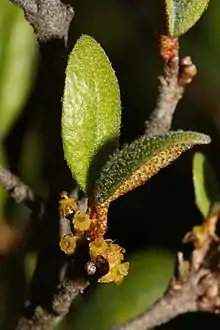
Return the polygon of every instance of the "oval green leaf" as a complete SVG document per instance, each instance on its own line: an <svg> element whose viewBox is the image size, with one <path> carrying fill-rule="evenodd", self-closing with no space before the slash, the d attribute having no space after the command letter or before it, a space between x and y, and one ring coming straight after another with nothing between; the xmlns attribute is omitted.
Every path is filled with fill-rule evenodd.
<svg viewBox="0 0 220 330"><path fill-rule="evenodd" d="M162 136L146 137L141 137L114 154L102 169L100 176L96 183L93 196L95 204L100 204L107 201L111 201L143 184L160 170L176 159L185 151L197 144L206 144L210 142L210 137L201 133L191 132L175 131Z"/></svg>
<svg viewBox="0 0 220 330"><path fill-rule="evenodd" d="M36 66L37 44L33 30L25 19L22 11L7 0L1 0L0 3L0 139L2 139L6 136L22 110L31 89Z"/></svg>
<svg viewBox="0 0 220 330"><path fill-rule="evenodd" d="M63 100L62 123L62 134L64 153L67 163L75 179L82 190L87 193L91 188L100 167L105 163L108 156L114 150L117 145L120 131L121 111L120 94L117 79L106 54L99 44L91 37L84 35L78 40L69 57L67 68Z"/></svg>
<svg viewBox="0 0 220 330"><path fill-rule="evenodd" d="M199 19L207 7L210 0L165 0L167 19L168 33L173 36L179 36L187 32Z"/></svg>
<svg viewBox="0 0 220 330"><path fill-rule="evenodd" d="M193 161L193 180L196 204L198 208L202 214L205 219L216 209L217 205L220 206L220 192L219 187L215 173L214 169L208 161L205 155L201 153L197 152L194 156Z"/></svg>

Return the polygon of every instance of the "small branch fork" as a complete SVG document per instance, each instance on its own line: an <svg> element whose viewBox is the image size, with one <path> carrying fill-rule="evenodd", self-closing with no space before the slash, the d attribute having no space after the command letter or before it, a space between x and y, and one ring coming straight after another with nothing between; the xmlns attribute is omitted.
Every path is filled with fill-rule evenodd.
<svg viewBox="0 0 220 330"><path fill-rule="evenodd" d="M220 243L219 239L216 235L216 224L219 217L219 211L204 221L201 226L195 226L191 232L187 233L184 239L185 244L191 240L194 246L190 259L186 261L182 252L177 253L177 275L172 279L168 288L164 296L157 301L152 307L125 324L114 326L111 330L147 330L166 323L179 315L189 312L205 311L220 314L220 291L219 287L220 279Z"/></svg>
<svg viewBox="0 0 220 330"><path fill-rule="evenodd" d="M12 198L18 203L23 203L34 212L38 214L40 214L43 209L43 200L32 191L30 187L23 183L18 177L14 175L8 170L4 168L0 165L0 186L1 186L6 189L11 197Z"/></svg>
<svg viewBox="0 0 220 330"><path fill-rule="evenodd" d="M178 283L171 283L170 287L165 295L159 300L146 312L134 319L123 325L119 326L115 326L112 330L136 330L151 329L162 324L166 323L175 317L182 314L189 312L198 311L198 305L197 303L198 293L200 294L204 289L199 290L199 285L198 284L202 277L205 273L201 272L197 276L193 276L185 283L181 286L178 285Z"/></svg>
<svg viewBox="0 0 220 330"><path fill-rule="evenodd" d="M50 41L54 39L64 39L67 44L69 27L74 15L74 11L72 7L63 3L59 0L11 0L11 2L23 9L27 20L32 26L39 41L44 42Z"/></svg>
<svg viewBox="0 0 220 330"><path fill-rule="evenodd" d="M178 38L169 36L161 36L161 55L163 59L164 63L164 75L159 77L159 93L157 101L157 104L148 121L146 121L146 126L145 135L149 136L165 134L170 130L174 113L176 109L178 103L182 97L184 92L184 86L190 83L193 78L196 74L196 68L189 57L186 57L181 60L179 58L179 49Z"/></svg>
<svg viewBox="0 0 220 330"><path fill-rule="evenodd" d="M152 329L157 326L159 326L168 322L176 317L185 313L202 311L211 312L217 312L219 305L219 301L220 299L218 291L218 285L220 278L220 272L214 273L209 272L207 269L202 269L197 272L192 272L185 282L173 280L164 296L159 300L147 311L125 324L113 327L112 330L143 330Z"/></svg>
<svg viewBox="0 0 220 330"><path fill-rule="evenodd" d="M195 228L187 235L187 239L191 239L194 243L194 248L190 261L184 260L182 253L178 253L177 263L178 267L178 272L177 276L173 278L164 296L160 299L147 311L124 324L114 326L111 330L147 330L166 323L179 315L189 312L201 311L218 312L220 304L220 293L218 288L220 277L219 263L211 265L209 258L214 244L215 260L220 260L219 247L220 245L216 246L215 226L218 216L204 222L201 227L206 234L204 242ZM197 73L196 67L188 56L182 59L179 58L179 47L178 38L170 36L161 36L160 52L164 62L164 75L159 77L159 93L156 106L149 119L146 123L145 136L161 135L167 133L171 127L174 113L179 102L183 95L185 85L189 84Z"/></svg>

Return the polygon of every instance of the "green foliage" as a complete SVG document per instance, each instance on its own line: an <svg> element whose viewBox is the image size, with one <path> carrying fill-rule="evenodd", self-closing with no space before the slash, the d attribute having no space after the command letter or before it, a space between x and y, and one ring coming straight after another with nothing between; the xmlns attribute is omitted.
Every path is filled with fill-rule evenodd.
<svg viewBox="0 0 220 330"><path fill-rule="evenodd" d="M102 203L109 199L113 200L133 189L139 186L149 179L161 169L169 164L180 156L182 152L190 148L196 144L205 144L210 142L210 138L206 135L194 132L175 131L163 136L147 137L143 137L126 146L121 150L115 153L107 163L102 170L100 177L97 181L94 190L94 195L93 197L96 204Z"/></svg>
<svg viewBox="0 0 220 330"><path fill-rule="evenodd" d="M175 36L179 36L187 32L199 19L207 7L210 0L165 0L166 10L167 16L168 34Z"/></svg>
<svg viewBox="0 0 220 330"><path fill-rule="evenodd" d="M101 47L95 40L88 36L84 35L77 42L69 57L66 74L65 86L63 100L62 125L62 135L65 157L68 165L73 175L80 187L84 192L88 192L89 188L100 165L105 161L108 154L114 150L117 145L120 130L121 112L120 95L117 80L108 58Z"/></svg>
<svg viewBox="0 0 220 330"><path fill-rule="evenodd" d="M109 199L113 200L142 184L161 169L179 157L181 153L196 144L210 143L210 138L206 135L193 132L184 132L180 131L169 133L168 135L148 138L142 137L131 144L116 152L106 164L107 158L111 155L117 144L119 136L121 110L118 83L107 56L99 44L89 36L82 36L77 42L69 57L66 74L63 102L62 123L62 135L65 158L74 177L82 190L91 196L96 205L102 203Z"/></svg>
<svg viewBox="0 0 220 330"><path fill-rule="evenodd" d="M98 287L85 302L74 307L71 317L71 325L66 324L65 329L83 330L87 329L106 330L119 323L124 322L142 312L153 304L165 291L174 271L175 260L174 255L164 250L149 249L151 250L134 253L129 260L130 264L129 276L125 278L124 282L118 287L114 284L110 284Z"/></svg>
<svg viewBox="0 0 220 330"><path fill-rule="evenodd" d="M24 105L31 87L36 60L36 41L34 37L33 31L29 24L24 19L23 12L17 8L7 0L1 0L0 3L0 141L4 138L17 118Z"/></svg>
<svg viewBox="0 0 220 330"><path fill-rule="evenodd" d="M198 152L194 154L193 163L193 180L195 195L196 204L205 219L215 211L220 208L220 192L219 187L216 176L214 170L204 154Z"/></svg>

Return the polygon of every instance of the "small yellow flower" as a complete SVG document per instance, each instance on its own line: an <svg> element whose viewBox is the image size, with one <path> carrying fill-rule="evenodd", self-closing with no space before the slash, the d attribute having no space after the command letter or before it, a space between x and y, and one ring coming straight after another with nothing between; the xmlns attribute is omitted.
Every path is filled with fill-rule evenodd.
<svg viewBox="0 0 220 330"><path fill-rule="evenodd" d="M75 230L84 231L88 230L91 224L91 220L88 214L84 213L76 213L73 219L73 223L74 227Z"/></svg>
<svg viewBox="0 0 220 330"><path fill-rule="evenodd" d="M76 199L72 197L69 198L67 193L65 192L63 192L60 194L61 198L59 201L59 209L62 214L64 217L68 217L72 216L77 212L78 208L78 204Z"/></svg>
<svg viewBox="0 0 220 330"><path fill-rule="evenodd" d="M104 255L106 251L108 246L106 242L103 237L97 237L96 239L89 244L89 250L90 256L93 260L97 258L96 257L100 255L102 256Z"/></svg>
<svg viewBox="0 0 220 330"><path fill-rule="evenodd" d="M124 254L125 250L117 244L112 244L111 242L108 247L107 259L109 263L112 267L115 265L119 265L124 258L123 252Z"/></svg>
<svg viewBox="0 0 220 330"><path fill-rule="evenodd" d="M109 272L98 280L98 282L103 283L115 282L118 286L119 285L123 282L124 278L124 277L128 275L129 263L127 262L123 263L121 263L112 267Z"/></svg>
<svg viewBox="0 0 220 330"><path fill-rule="evenodd" d="M62 251L68 255L70 255L74 253L76 247L77 237L70 234L69 234L62 237L59 244Z"/></svg>

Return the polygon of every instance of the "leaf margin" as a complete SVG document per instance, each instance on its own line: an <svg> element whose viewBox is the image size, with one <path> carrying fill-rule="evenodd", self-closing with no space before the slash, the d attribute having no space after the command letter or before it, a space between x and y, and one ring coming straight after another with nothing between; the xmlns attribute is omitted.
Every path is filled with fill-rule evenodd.
<svg viewBox="0 0 220 330"><path fill-rule="evenodd" d="M176 37L185 34L188 30L194 26L201 17L207 8L210 0L197 0L196 6L195 4L195 0L181 0L181 2L179 6L179 8L174 8L179 5L177 5L176 0L165 0L165 7L166 13L167 27L169 34ZM185 1L187 1L186 5L187 7L181 18L181 13L177 11L180 7L181 6L183 6ZM189 16L189 15L191 15L191 22ZM176 9L176 14L175 12ZM179 15L180 17L177 16Z"/></svg>
<svg viewBox="0 0 220 330"><path fill-rule="evenodd" d="M215 210L216 212L216 207L220 208L220 188L216 177L215 172L211 164L203 153L199 152L195 152L193 158L192 171L194 192L195 198L195 202L197 207L200 211L206 220Z"/></svg>
<svg viewBox="0 0 220 330"><path fill-rule="evenodd" d="M101 45L93 38L87 35L82 35L77 41L69 56L68 63L66 69L66 74L64 91L62 103L62 139L65 159L75 180L76 180L80 188L87 194L90 189L91 178L88 176L94 176L95 170L95 166L92 167L92 164L96 156L96 155L106 142L109 141L109 153L113 151L118 144L121 122L121 102L118 81L109 59ZM94 113L93 120L97 123L99 120L99 128L96 130L103 131L102 137L95 140L93 139L91 143L91 153L87 149L87 154L85 154L85 149L79 147L86 130L82 129L78 134L72 134L72 138L66 138L68 134L64 132L67 127L66 122L69 120L64 118L71 114L71 110L66 111L64 103L65 101L67 90L66 84L67 86L69 80L68 73L70 66L73 66L76 70L77 63L72 63L76 58L78 56L80 64L80 70L82 70L82 62L85 60L81 58L86 52L85 61L88 60L88 50L85 49L86 46L92 48L96 53L90 61L90 65L98 66L94 61L94 56L96 56L95 61L97 61L100 56L104 62L103 67L99 66L99 70L108 70L108 84L111 84L110 88L107 88L108 99L111 106L111 111L107 110L112 113L110 120L106 120L106 112L104 120L100 120L96 113ZM79 113L79 109L76 109L75 115L81 117L84 122L88 119L82 117ZM91 129L91 122L87 128L88 135L92 134ZM74 150L73 145L75 145L78 144L78 150L72 151ZM93 81L95 86L93 89L97 89L97 81ZM79 79L75 75L76 83L77 85L79 83ZM88 115L88 111L84 111L84 116ZM82 84L87 83L88 85L88 81L81 81ZM83 102L82 98L79 97L79 102ZM103 152L103 157L108 157ZM113 85L114 91L110 90ZM108 151L106 147L105 153ZM80 166L84 161L84 165ZM104 104L103 99L101 104ZM114 97L111 96L115 93ZM97 95L93 96L94 99ZM71 129L69 126L69 132ZM87 109L88 104L86 104Z"/></svg>
<svg viewBox="0 0 220 330"><path fill-rule="evenodd" d="M183 152L189 149L194 145L199 144L207 144L211 142L210 136L204 134L195 132L178 130L179 131L172 131L167 134L159 136L147 137L144 136L134 141L129 145L125 145L122 149L114 153L102 169L100 176L96 183L92 198L94 204L99 205L104 204L108 201L112 201L143 184L161 169L168 165L174 160L178 158ZM157 168L158 160L154 163L155 167L152 173L146 178L146 173L144 174L145 178L139 176L135 178L135 173L143 166L152 158L157 157L158 152L164 152L164 147L170 148L172 144L177 146L176 150L174 149L175 154L172 160L167 159L161 167ZM133 159L131 157L135 158L133 165L132 163L133 168L125 174L125 178L123 182L119 182L123 175L122 171L127 171L129 162ZM148 149L150 141L163 142L166 137L164 144L157 146L155 143L155 148L151 153ZM139 149L144 142L145 145L138 156ZM141 159L141 165L137 165L136 161L137 158ZM122 165L121 170L117 163L117 157ZM134 175L134 183L128 183L129 179L131 182ZM183 150L179 147L181 143ZM178 142L175 143L175 137ZM166 157L166 155L162 155L162 157ZM112 183L112 187L108 187L111 185Z"/></svg>

